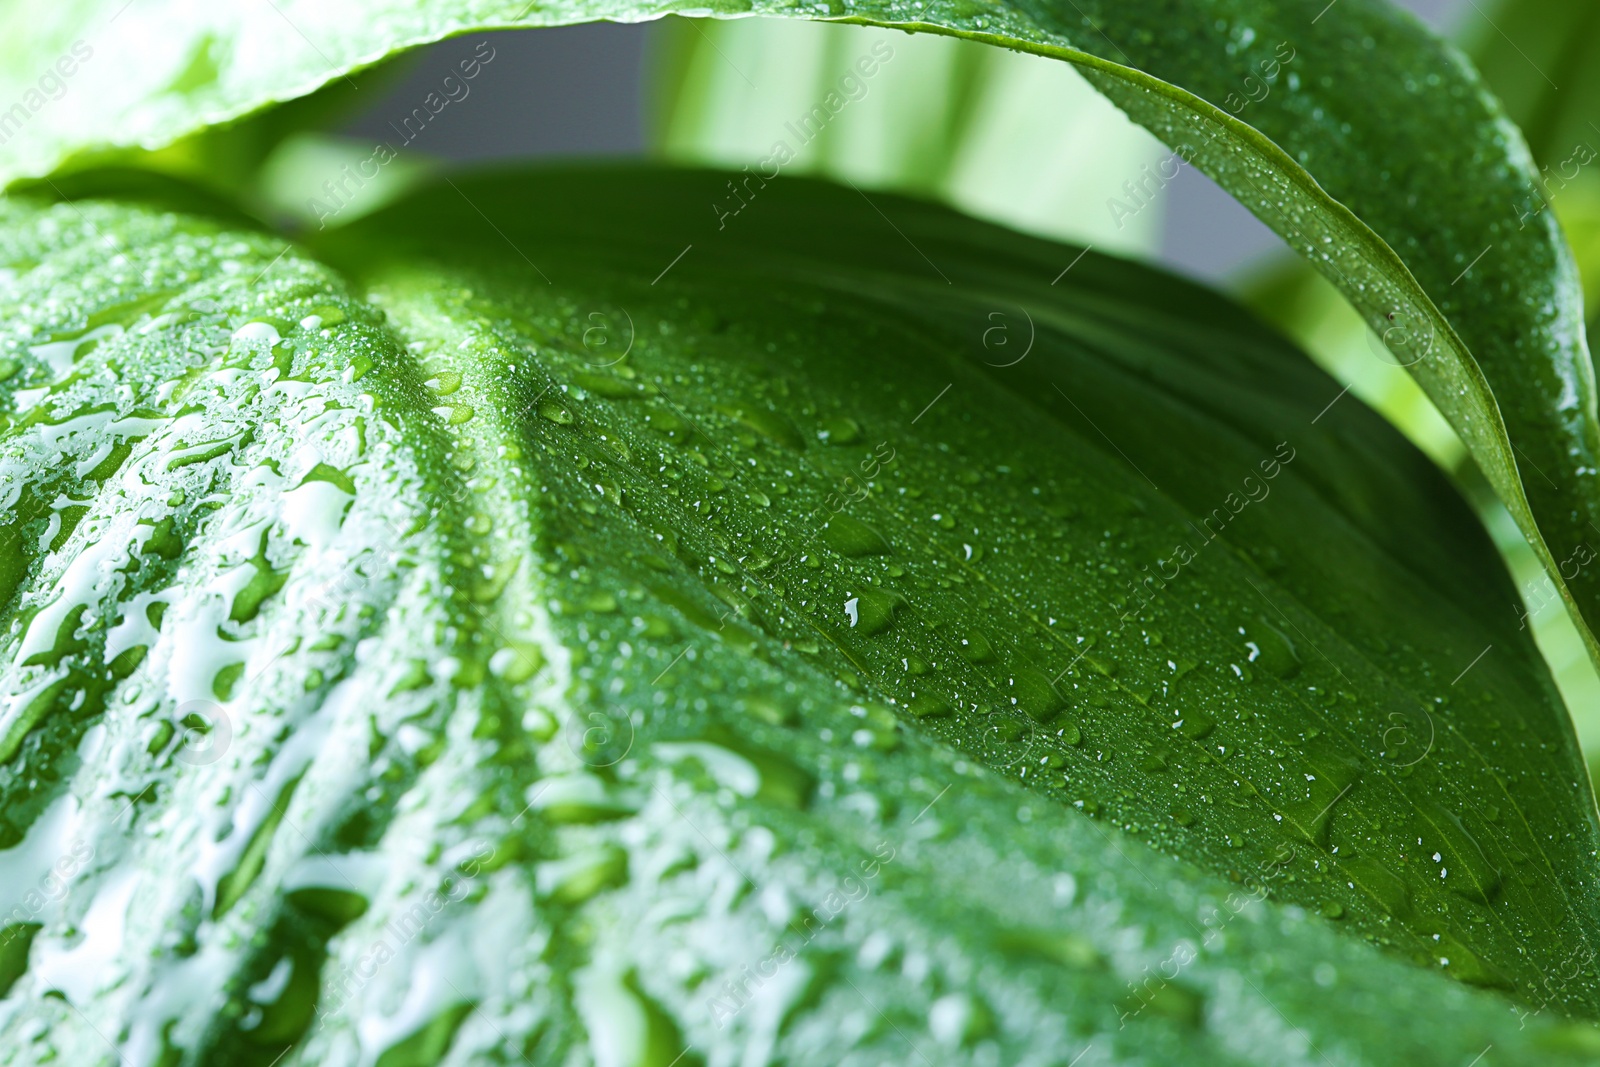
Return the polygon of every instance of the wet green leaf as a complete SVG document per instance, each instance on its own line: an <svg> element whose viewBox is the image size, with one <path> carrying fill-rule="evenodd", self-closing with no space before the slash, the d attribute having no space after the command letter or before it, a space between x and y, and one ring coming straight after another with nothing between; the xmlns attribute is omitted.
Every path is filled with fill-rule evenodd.
<svg viewBox="0 0 1600 1067"><path fill-rule="evenodd" d="M1378 418L1352 402L1320 415L1332 382L1239 311L1182 282L1091 254L1012 236L932 207L796 182L771 183L741 225L716 235L704 211L726 175L612 171L490 179L427 191L303 253L272 237L122 206L5 204L0 246L11 377L0 470L12 507L0 884L9 923L36 925L2 1023L16 1062L98 1062L155 1063L560 1062L722 1062L758 1042L795 1061L1047 1062L1094 1045L1107 1062L1465 1062L1485 1048L1524 1059L1582 1047L1590 1032L1554 1020L1592 1011L1594 808L1562 708L1515 612L1495 553L1441 476ZM109 308L137 307L82 353L51 348ZM61 500L88 508L59 547L46 534ZM825 445L818 432L849 420L858 440ZM842 552L823 533L837 514L855 547ZM106 661L143 648L131 672L106 674ZM159 522L172 552L145 551Z"/></svg>

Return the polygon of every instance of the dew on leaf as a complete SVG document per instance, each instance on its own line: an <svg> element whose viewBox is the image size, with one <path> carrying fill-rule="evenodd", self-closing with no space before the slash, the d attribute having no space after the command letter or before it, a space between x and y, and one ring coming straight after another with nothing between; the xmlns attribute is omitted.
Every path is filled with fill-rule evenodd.
<svg viewBox="0 0 1600 1067"><path fill-rule="evenodd" d="M1034 668L1019 668L1013 672L1009 680L1012 697L1017 706L1037 722L1047 722L1056 716L1065 706L1065 702L1049 676Z"/></svg>
<svg viewBox="0 0 1600 1067"><path fill-rule="evenodd" d="M847 558L858 558L873 555L890 553L891 549L889 543L876 529L846 514L840 513L832 516L821 532L821 539L827 547Z"/></svg>
<svg viewBox="0 0 1600 1067"><path fill-rule="evenodd" d="M861 428L854 420L847 417L839 417L826 420L817 431L817 437L825 443L835 445L848 445L859 441L861 436Z"/></svg>
<svg viewBox="0 0 1600 1067"><path fill-rule="evenodd" d="M993 662L997 657L993 647L986 635L980 630L972 629L959 639L959 650L961 657L971 663L978 664Z"/></svg>
<svg viewBox="0 0 1600 1067"><path fill-rule="evenodd" d="M572 425L575 417L566 405L553 397L548 396L538 401L536 408L537 414L542 418L550 422L560 425Z"/></svg>

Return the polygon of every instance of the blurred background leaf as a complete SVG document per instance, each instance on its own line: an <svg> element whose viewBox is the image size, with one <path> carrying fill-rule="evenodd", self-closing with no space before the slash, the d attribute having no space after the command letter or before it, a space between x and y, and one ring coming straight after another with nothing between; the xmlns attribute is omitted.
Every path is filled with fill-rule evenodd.
<svg viewBox="0 0 1600 1067"><path fill-rule="evenodd" d="M967 212L1026 231L1132 256L1153 257L1160 247L1163 213L1160 200L1130 217L1114 218L1105 205L1121 185L1170 154L1153 136L1130 121L1067 65L967 41L844 25L770 20L690 20L667 18L659 31L654 149L667 161L739 167L771 158L775 141L785 139L799 151L784 171L942 200ZM813 139L798 146L799 121L831 94L844 104ZM855 64L875 47L893 51L869 78L858 75Z"/></svg>
<svg viewBox="0 0 1600 1067"><path fill-rule="evenodd" d="M1503 0L1499 3L1473 4L1465 10L1457 39L1523 131L1544 178L1544 197L1515 207L1520 217L1554 209L1572 243L1583 278L1592 347L1600 285L1600 6L1588 0Z"/></svg>

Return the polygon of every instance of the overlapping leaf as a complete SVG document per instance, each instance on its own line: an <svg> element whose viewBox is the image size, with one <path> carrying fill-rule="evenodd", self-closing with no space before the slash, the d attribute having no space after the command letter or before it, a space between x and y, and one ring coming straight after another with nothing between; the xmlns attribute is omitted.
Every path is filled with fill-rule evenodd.
<svg viewBox="0 0 1600 1067"><path fill-rule="evenodd" d="M699 14L832 18L955 34L1072 61L1113 100L1245 202L1335 283L1395 351L1466 442L1575 613L1600 597L1600 572L1568 563L1588 542L1600 513L1600 434L1575 272L1550 213L1522 222L1534 184L1523 142L1458 57L1382 0L1280 6L1248 0L1134 4L1093 0L1061 7L1019 2L980 11L953 5L795 6L779 2L694 8ZM449 4L378 0L358 6L297 3L228 6L81 0L9 8L0 59L21 108L0 154L8 175L42 174L76 151L112 145L158 147L196 129L309 91L411 44L475 29L654 17L679 9L670 3ZM70 50L78 39L102 42L96 60L77 64ZM1150 197L1169 168L1128 176ZM54 73L57 53L72 61L73 82ZM1580 630L1599 661L1600 647L1580 618ZM43 62L38 86L25 73ZM50 122L32 120L48 106Z"/></svg>

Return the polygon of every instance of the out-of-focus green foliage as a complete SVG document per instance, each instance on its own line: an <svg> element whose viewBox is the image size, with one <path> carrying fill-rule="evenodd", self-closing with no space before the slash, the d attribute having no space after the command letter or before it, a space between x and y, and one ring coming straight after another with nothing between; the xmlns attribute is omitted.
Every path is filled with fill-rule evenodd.
<svg viewBox="0 0 1600 1067"><path fill-rule="evenodd" d="M1466 8L1456 38L1524 134L1541 179L1513 208L1520 220L1553 210L1571 242L1582 273L1589 320L1593 325L1600 299L1600 6L1588 0L1488 0Z"/></svg>
<svg viewBox="0 0 1600 1067"><path fill-rule="evenodd" d="M1130 121L1067 65L953 38L784 20L671 20L662 23L652 97L657 102L658 153L669 161L739 167L770 158L775 140L786 139L799 150L785 170L941 199L970 213L1031 232L1125 254L1152 254L1160 244L1165 203L1123 218L1108 210L1107 200L1125 195L1120 186L1168 153L1150 134ZM800 147L797 123L832 92L844 103L818 135ZM860 77L854 65L880 41L893 51L870 78Z"/></svg>

